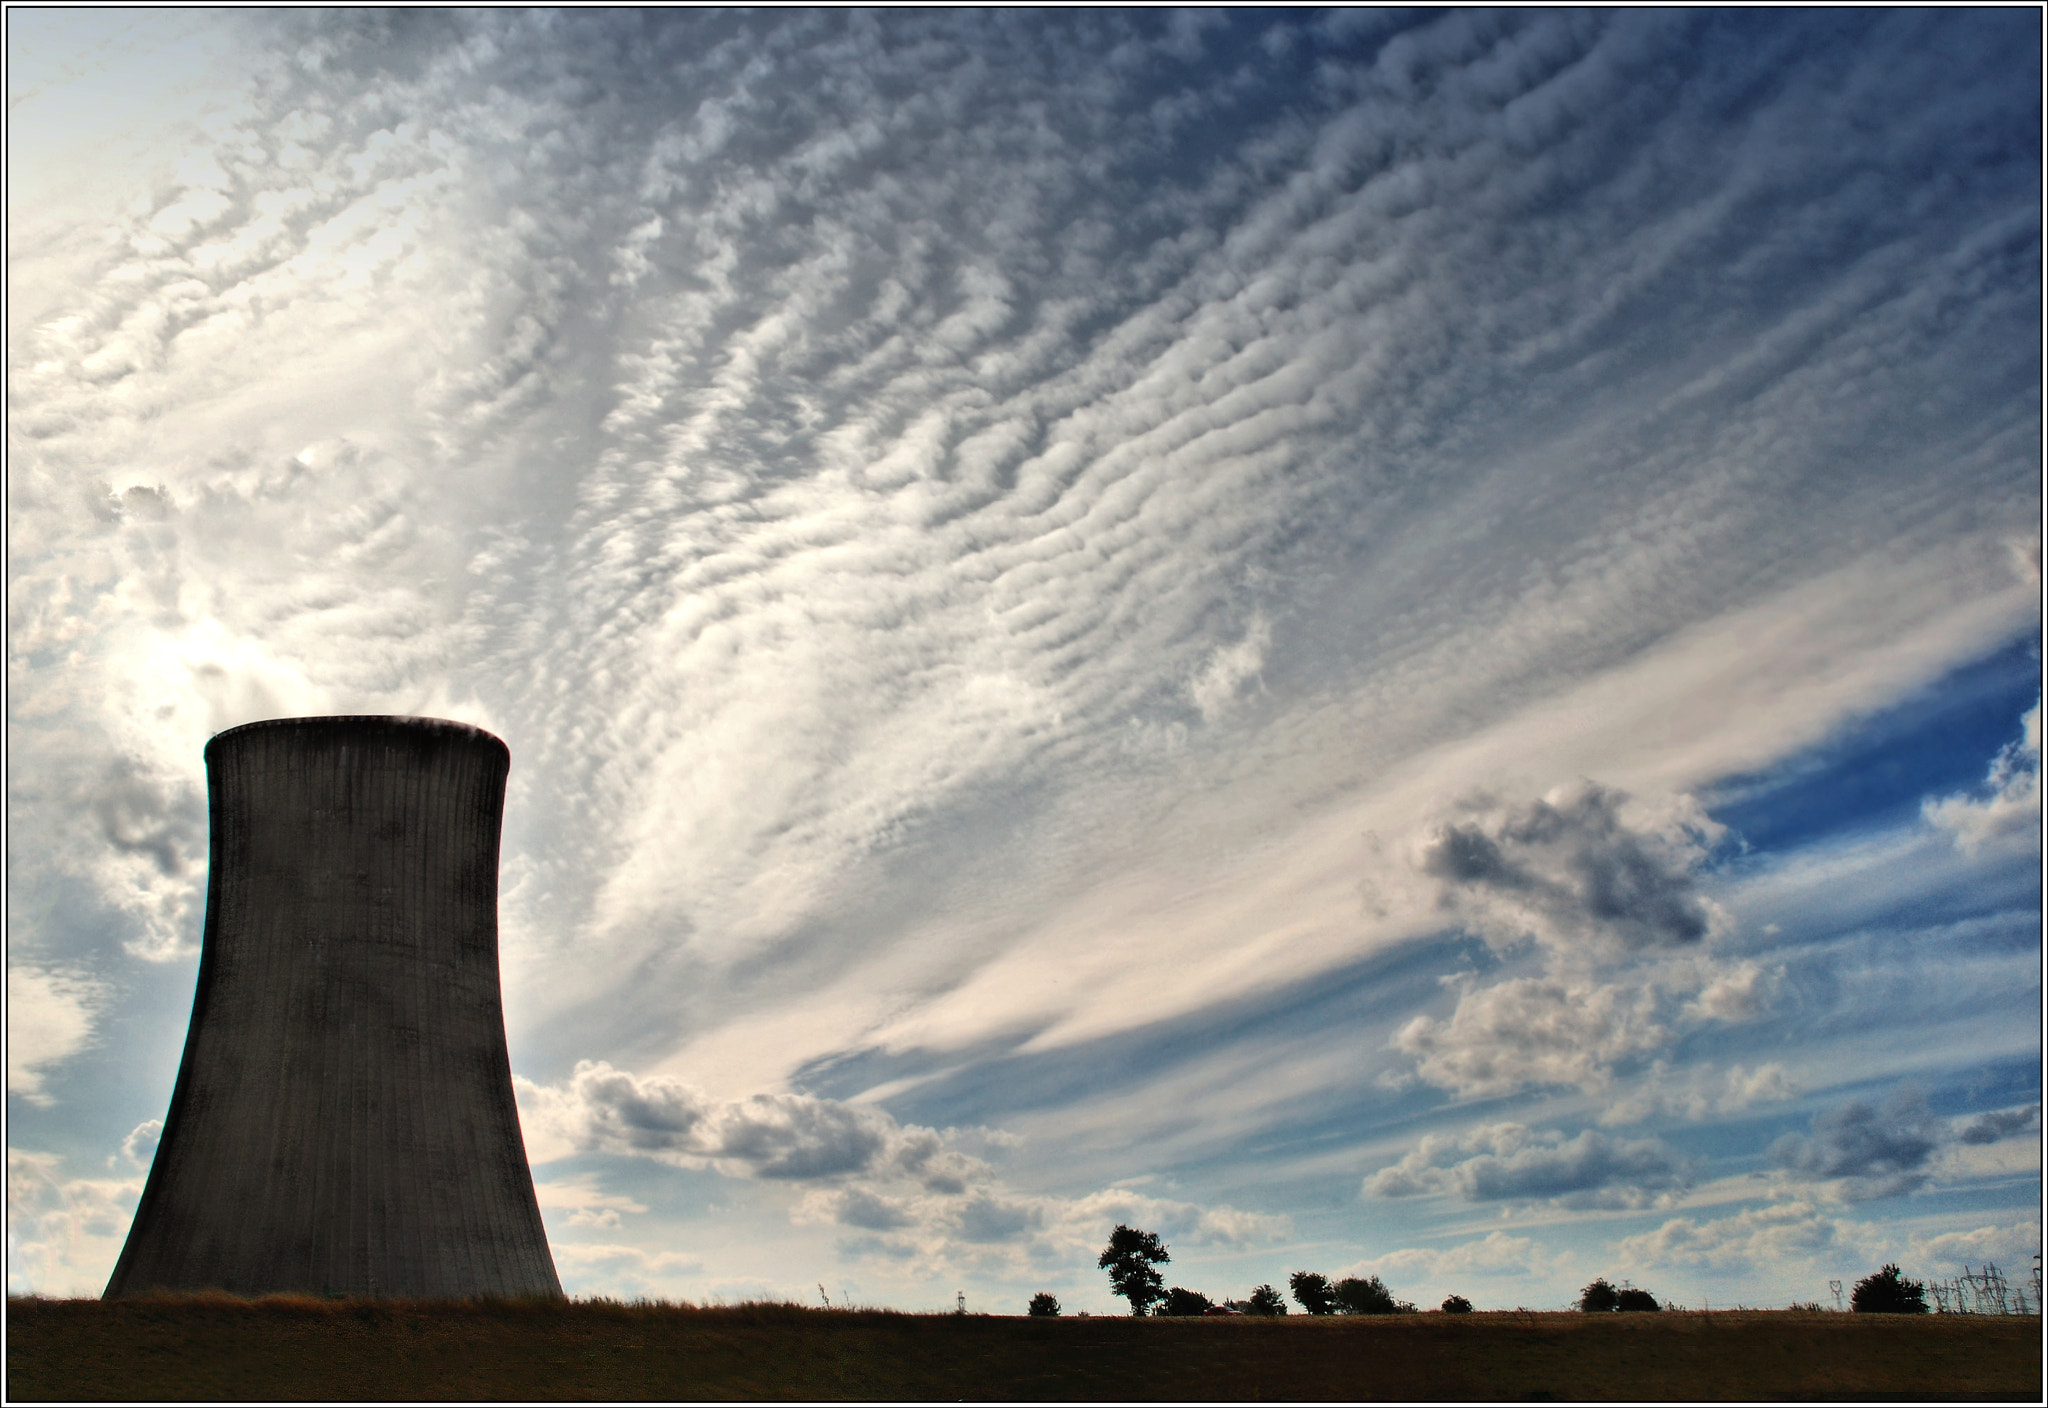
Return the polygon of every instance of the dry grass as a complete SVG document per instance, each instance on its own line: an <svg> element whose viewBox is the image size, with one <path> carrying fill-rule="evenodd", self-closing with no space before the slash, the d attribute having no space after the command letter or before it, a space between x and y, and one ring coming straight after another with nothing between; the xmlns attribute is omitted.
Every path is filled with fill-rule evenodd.
<svg viewBox="0 0 2048 1408"><path fill-rule="evenodd" d="M115 1302L11 1299L8 1306L7 1401L256 1399L303 1400L1375 1400L1751 1400L1893 1398L2040 1400L2042 1360L2039 1317L1874 1317L1786 1310L1610 1316L1521 1312L1316 1319L1038 1319L823 1310L780 1304L699 1307L610 1301L441 1303L201 1296Z"/></svg>

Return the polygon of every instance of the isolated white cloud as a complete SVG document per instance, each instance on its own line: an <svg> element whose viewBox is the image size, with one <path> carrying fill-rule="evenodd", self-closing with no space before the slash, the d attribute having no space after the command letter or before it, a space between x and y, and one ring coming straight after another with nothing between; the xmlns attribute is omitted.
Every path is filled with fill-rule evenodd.
<svg viewBox="0 0 2048 1408"><path fill-rule="evenodd" d="M2021 738L2001 749L1990 766L1981 795L1962 793L1923 802L1922 814L1930 823L1950 833L1959 848L1972 854L1988 846L2008 845L2023 848L2039 843L2041 820L2041 704L2039 700L2022 718Z"/></svg>

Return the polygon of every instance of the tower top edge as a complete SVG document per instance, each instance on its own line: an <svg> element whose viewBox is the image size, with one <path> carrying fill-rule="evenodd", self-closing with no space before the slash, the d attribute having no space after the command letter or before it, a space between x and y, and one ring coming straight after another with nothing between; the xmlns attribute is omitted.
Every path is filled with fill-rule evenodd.
<svg viewBox="0 0 2048 1408"><path fill-rule="evenodd" d="M206 744L209 753L216 743L260 731L289 729L334 734L400 732L421 736L437 735L484 743L509 753L509 749L502 739L482 728L453 720L404 715L337 715L280 718L254 721L234 726L212 735Z"/></svg>

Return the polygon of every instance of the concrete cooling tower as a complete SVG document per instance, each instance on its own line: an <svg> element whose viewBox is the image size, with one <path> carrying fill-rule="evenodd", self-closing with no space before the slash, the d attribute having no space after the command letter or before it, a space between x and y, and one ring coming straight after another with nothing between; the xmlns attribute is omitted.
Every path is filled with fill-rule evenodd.
<svg viewBox="0 0 2048 1408"><path fill-rule="evenodd" d="M203 946L184 1056L148 1180L106 1297L212 1287L239 1294L287 1292L416 1298L561 1295L531 1181L514 1099L501 1007L496 920L499 838L510 753L498 738L468 725L414 717L328 717L257 722L218 733L208 744L210 859Z"/></svg>

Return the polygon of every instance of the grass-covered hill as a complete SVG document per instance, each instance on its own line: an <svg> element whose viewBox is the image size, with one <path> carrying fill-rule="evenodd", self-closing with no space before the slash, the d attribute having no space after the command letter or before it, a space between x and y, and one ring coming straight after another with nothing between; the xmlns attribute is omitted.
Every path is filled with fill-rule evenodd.
<svg viewBox="0 0 2048 1408"><path fill-rule="evenodd" d="M1886 1316L1766 1311L1621 1315L1513 1312L1265 1319L1022 1318L818 1310L775 1304L705 1307L605 1302L417 1302L191 1297L116 1302L9 1299L6 1398L8 1402L72 1400L1285 1400L2040 1399L2042 1361L2039 1317Z"/></svg>

